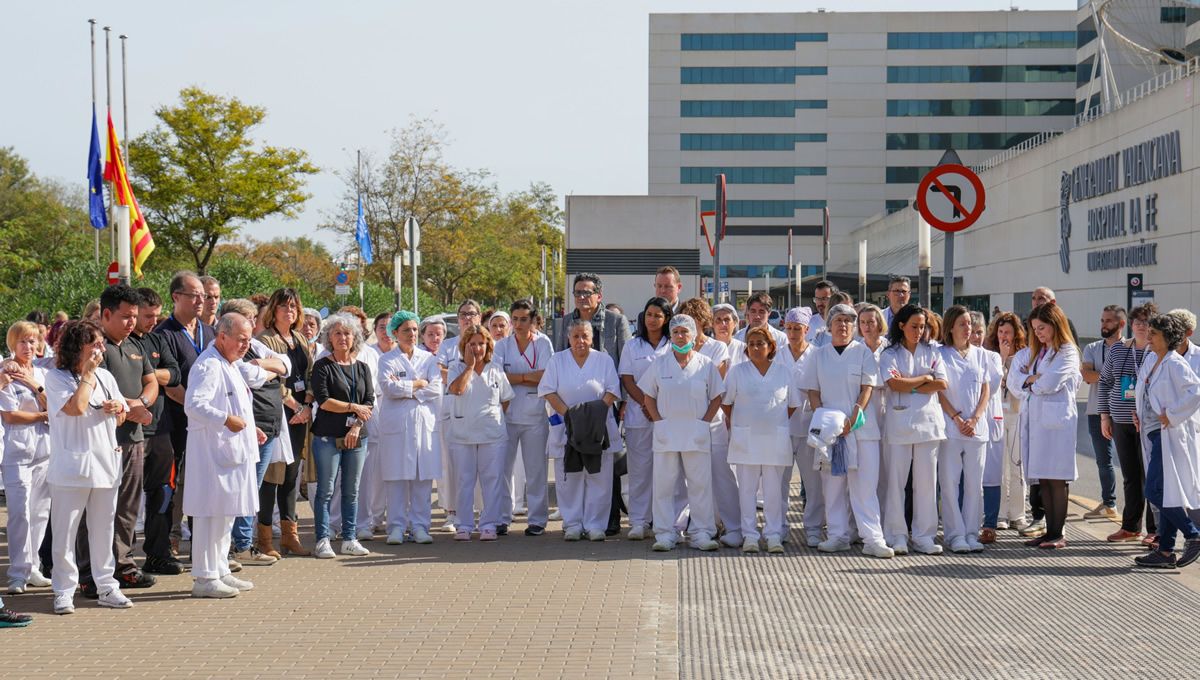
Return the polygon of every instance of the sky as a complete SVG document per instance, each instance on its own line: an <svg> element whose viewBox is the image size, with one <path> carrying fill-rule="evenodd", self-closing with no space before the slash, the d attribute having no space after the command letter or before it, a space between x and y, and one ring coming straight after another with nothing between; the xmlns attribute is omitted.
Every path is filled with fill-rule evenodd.
<svg viewBox="0 0 1200 680"><path fill-rule="evenodd" d="M210 0L204 3L55 1L7 6L0 27L0 88L8 105L0 106L0 146L13 146L38 175L76 184L84 194L91 97L88 18L97 19L97 83L102 129L105 95L103 26L111 26L114 120L121 133L120 34L128 35L128 131L134 137L155 125L154 109L177 103L179 90L190 85L267 108L268 116L255 135L269 144L304 149L322 172L307 181L312 197L297 220L275 218L246 226L241 233L262 239L308 235L334 247L334 236L316 229L340 201L345 186L333 172L353 166L356 148L384 154L393 129L403 128L414 116L441 122L448 134L447 161L457 168L486 169L502 192L522 190L535 180L549 183L558 194L646 194L647 178L648 17L650 13L812 11L822 7L839 11L936 11L945 5L925 0L840 2L836 0L772 2L758 0L594 1L575 0L283 2ZM956 11L1009 9L1004 0L957 0ZM1073 0L1022 0L1020 9L1075 9Z"/></svg>

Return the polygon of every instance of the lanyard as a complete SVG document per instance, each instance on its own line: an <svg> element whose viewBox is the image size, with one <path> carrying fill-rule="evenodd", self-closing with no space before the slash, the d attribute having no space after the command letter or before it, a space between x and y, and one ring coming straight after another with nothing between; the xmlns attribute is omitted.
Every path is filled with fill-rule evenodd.
<svg viewBox="0 0 1200 680"><path fill-rule="evenodd" d="M357 403L356 399L357 391L357 362L355 362L350 365L351 378L347 380L344 371L339 370L340 375L346 382L349 388L348 399L347 398L348 403Z"/></svg>
<svg viewBox="0 0 1200 680"><path fill-rule="evenodd" d="M204 350L203 337L203 324L198 320L196 321L197 327L197 333L195 339L187 328L172 315L172 319L175 319L176 323L179 323L183 332L195 350L198 355Z"/></svg>
<svg viewBox="0 0 1200 680"><path fill-rule="evenodd" d="M1037 372L1038 366L1045 357L1047 353L1047 348L1042 348L1033 363L1030 373L1035 375Z"/></svg>
<svg viewBox="0 0 1200 680"><path fill-rule="evenodd" d="M1147 350L1145 349L1141 350L1141 358L1138 357L1138 351L1135 345L1131 344L1128 347L1129 351L1123 359L1122 368L1122 374L1124 375L1129 374L1128 369L1130 354L1133 356L1135 366L1135 370L1133 374L1135 377L1141 365L1142 361L1144 361Z"/></svg>
<svg viewBox="0 0 1200 680"><path fill-rule="evenodd" d="M533 360L531 362L524 352L519 352L522 358L529 367L531 371L536 370L537 358L536 337L531 335L529 342L529 346L525 349L533 348ZM516 344L515 339L513 344Z"/></svg>

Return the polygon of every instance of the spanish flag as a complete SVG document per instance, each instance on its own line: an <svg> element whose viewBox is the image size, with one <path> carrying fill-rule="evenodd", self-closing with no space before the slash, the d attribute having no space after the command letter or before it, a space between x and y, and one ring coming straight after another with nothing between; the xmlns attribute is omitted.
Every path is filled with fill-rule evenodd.
<svg viewBox="0 0 1200 680"><path fill-rule="evenodd" d="M153 238L133 192L127 175L110 111L108 115L108 130L104 175L105 180L112 183L114 204L128 206L130 210L130 237L132 268L138 276L142 276L142 266L154 249Z"/></svg>

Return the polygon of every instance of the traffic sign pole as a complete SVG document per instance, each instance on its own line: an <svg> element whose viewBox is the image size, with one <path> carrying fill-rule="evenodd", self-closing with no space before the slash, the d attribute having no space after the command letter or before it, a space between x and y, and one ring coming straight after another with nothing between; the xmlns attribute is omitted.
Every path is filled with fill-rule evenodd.
<svg viewBox="0 0 1200 680"><path fill-rule="evenodd" d="M929 225L946 233L944 241L943 312L954 304L954 234L969 227L977 221L985 209L985 191L982 181L974 171L962 165L959 157L953 149L948 149L943 155L937 166L923 177L917 189L916 207L922 217ZM922 289L927 285L922 281Z"/></svg>

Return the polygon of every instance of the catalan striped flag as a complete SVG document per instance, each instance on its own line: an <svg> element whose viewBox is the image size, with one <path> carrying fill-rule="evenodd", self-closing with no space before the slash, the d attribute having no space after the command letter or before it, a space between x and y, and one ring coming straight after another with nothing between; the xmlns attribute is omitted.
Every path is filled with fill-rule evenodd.
<svg viewBox="0 0 1200 680"><path fill-rule="evenodd" d="M130 210L130 237L132 268L138 276L142 276L142 266L155 248L153 239L143 214L133 193L120 152L119 143L110 111L108 117L108 139L105 162L104 179L112 183L114 204L128 206Z"/></svg>

